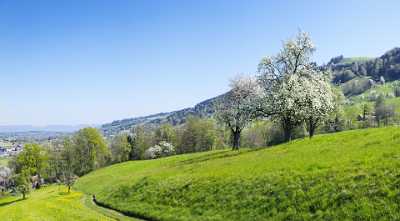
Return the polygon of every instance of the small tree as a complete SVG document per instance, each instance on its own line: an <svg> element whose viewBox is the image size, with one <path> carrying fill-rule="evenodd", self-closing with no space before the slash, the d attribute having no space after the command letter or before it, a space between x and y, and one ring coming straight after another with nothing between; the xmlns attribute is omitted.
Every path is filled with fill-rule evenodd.
<svg viewBox="0 0 400 221"><path fill-rule="evenodd" d="M206 151L211 150L215 145L216 140L217 136L217 131L215 123L213 119L204 119L197 117L190 116L186 119L186 123L178 130L179 138L179 143L177 147L177 153L186 153Z"/></svg>
<svg viewBox="0 0 400 221"><path fill-rule="evenodd" d="M334 102L335 96L329 83L327 79L320 73L316 72L304 77L306 81L303 84L303 93L299 92L299 93L303 98L305 103L304 107L305 109L304 116L310 139L314 136L316 129L322 121L328 118L330 113L334 110Z"/></svg>
<svg viewBox="0 0 400 221"><path fill-rule="evenodd" d="M112 160L114 163L118 163L123 162L129 160L131 148L128 138L128 135L124 134L120 134L116 136L111 140L110 148L111 152Z"/></svg>
<svg viewBox="0 0 400 221"><path fill-rule="evenodd" d="M175 130L171 124L163 124L155 130L155 141L158 143L162 141L164 141L170 143L174 143L176 140L176 134Z"/></svg>
<svg viewBox="0 0 400 221"><path fill-rule="evenodd" d="M64 143L64 147L62 152L61 155L62 181L67 187L68 189L68 193L70 193L71 188L74 183L76 179L76 176L74 172L74 165L76 164L75 159L74 150L70 140L69 139L65 139Z"/></svg>
<svg viewBox="0 0 400 221"><path fill-rule="evenodd" d="M30 178L30 171L29 171L25 169L23 170L15 176L14 181L16 188L16 190L22 194L23 199L26 199L26 195L29 194L29 193L31 189L31 184L29 180Z"/></svg>
<svg viewBox="0 0 400 221"><path fill-rule="evenodd" d="M142 159L145 151L149 146L154 145L153 138L152 134L145 128L142 126L137 126L133 128L132 127L131 132L128 136L128 141L130 148L129 155L129 159L131 160L135 160Z"/></svg>
<svg viewBox="0 0 400 221"><path fill-rule="evenodd" d="M372 106L368 103L363 103L361 107L362 109L361 119L362 121L362 127L367 128L371 126L371 120L372 110Z"/></svg>
<svg viewBox="0 0 400 221"><path fill-rule="evenodd" d="M231 132L232 136L232 150L238 150L240 145L240 141L241 133L245 126L250 122L256 117L256 113L260 98L261 90L256 79L252 77L239 76L231 81L230 85L231 89L217 108L217 119L223 123L228 127Z"/></svg>
<svg viewBox="0 0 400 221"><path fill-rule="evenodd" d="M96 128L85 128L80 130L73 136L72 140L72 144L74 151L74 156L76 160L75 169L75 173L80 176L88 173L99 167L106 165L110 157L110 152L108 147L103 137L100 133Z"/></svg>
<svg viewBox="0 0 400 221"><path fill-rule="evenodd" d="M381 94L377 99L375 103L375 119L379 128L380 124L381 125L382 121L386 127L389 123L390 119L394 117L395 113L395 109L394 106L386 104L385 103L384 98Z"/></svg>
<svg viewBox="0 0 400 221"><path fill-rule="evenodd" d="M45 149L43 149L40 145L36 144L28 144L24 146L24 150L19 154L17 155L12 164L15 168L12 168L16 174L20 174L24 173L23 176L28 177L28 181L31 176L38 176L38 182L36 187L40 187L42 175L46 170L48 166L48 155Z"/></svg>
<svg viewBox="0 0 400 221"><path fill-rule="evenodd" d="M345 97L341 89L339 88L335 88L333 87L332 89L334 101L333 104L333 110L325 121L325 131L328 132L338 132L344 130L345 126L345 116L344 112L343 105L345 101Z"/></svg>

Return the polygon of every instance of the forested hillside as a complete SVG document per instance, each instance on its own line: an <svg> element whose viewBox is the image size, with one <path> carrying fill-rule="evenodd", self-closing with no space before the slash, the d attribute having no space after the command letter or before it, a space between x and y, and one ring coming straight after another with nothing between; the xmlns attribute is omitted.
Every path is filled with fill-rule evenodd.
<svg viewBox="0 0 400 221"><path fill-rule="evenodd" d="M212 115L215 111L215 104L225 96L224 94L213 98L209 99L197 104L193 107L171 112L167 113L162 113L141 117L126 119L122 120L118 120L111 123L102 125L101 129L106 136L114 135L122 131L129 130L134 127L140 125L144 125L148 127L156 127L165 124L177 125L185 123L187 116L204 117L208 117Z"/></svg>

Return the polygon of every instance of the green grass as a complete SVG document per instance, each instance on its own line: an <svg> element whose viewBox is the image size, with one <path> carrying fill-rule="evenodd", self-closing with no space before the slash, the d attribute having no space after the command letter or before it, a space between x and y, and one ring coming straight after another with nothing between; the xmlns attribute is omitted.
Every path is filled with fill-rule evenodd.
<svg viewBox="0 0 400 221"><path fill-rule="evenodd" d="M103 212L95 210L84 205L84 195L81 193L73 191L70 194L66 193L66 188L63 186L49 186L33 192L30 194L26 200L21 200L21 197L12 197L14 196L0 198L0 220L5 221L40 221L44 220L48 221L57 220L73 221L82 220L115 220L103 215Z"/></svg>
<svg viewBox="0 0 400 221"><path fill-rule="evenodd" d="M0 157L0 166L7 166L8 164L9 158Z"/></svg>
<svg viewBox="0 0 400 221"><path fill-rule="evenodd" d="M119 210L162 220L400 220L400 129L395 127L390 128L359 130L317 136L311 140L307 139L299 140L267 149L233 151L225 150L176 156L157 160L127 162L98 170L78 180L74 188L90 194L96 194L97 200Z"/></svg>

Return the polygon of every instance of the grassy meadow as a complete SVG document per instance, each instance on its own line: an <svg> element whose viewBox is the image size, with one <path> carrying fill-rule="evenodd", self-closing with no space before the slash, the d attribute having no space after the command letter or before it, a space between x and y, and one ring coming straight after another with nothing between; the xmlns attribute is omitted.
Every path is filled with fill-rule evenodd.
<svg viewBox="0 0 400 221"><path fill-rule="evenodd" d="M95 221L118 220L104 215L103 211L93 209L85 205L86 197L81 193L73 191L69 194L66 192L66 188L63 186L48 186L32 192L26 200L21 200L21 197L15 197L13 196L0 198L0 220L5 221L52 221L69 220L73 221L82 220L88 221L92 220Z"/></svg>
<svg viewBox="0 0 400 221"><path fill-rule="evenodd" d="M400 220L400 127L348 131L332 134L319 135L312 139L302 139L265 149L245 149L238 151L223 150L183 155L148 161L133 161L115 165L93 172L79 179L75 186L77 190L96 195L97 200L108 206L128 214L136 214L157 220Z"/></svg>

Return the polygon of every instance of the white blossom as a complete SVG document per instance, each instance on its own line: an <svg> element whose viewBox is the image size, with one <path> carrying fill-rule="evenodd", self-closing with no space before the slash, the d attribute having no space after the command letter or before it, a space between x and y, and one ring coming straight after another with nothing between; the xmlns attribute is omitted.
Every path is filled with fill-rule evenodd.
<svg viewBox="0 0 400 221"><path fill-rule="evenodd" d="M232 80L230 84L231 90L217 106L217 119L221 121L226 124L231 131L234 138L234 144L233 142L234 149L237 149L239 145L240 134L242 130L248 123L254 119L256 115L256 111L259 105L259 101L262 93L262 89L258 83L257 78L250 76L245 76L241 75Z"/></svg>
<svg viewBox="0 0 400 221"><path fill-rule="evenodd" d="M167 142L163 141L162 141L157 145L153 146L147 149L144 154L145 159L154 159L167 156L174 155L175 153L175 147L171 144Z"/></svg>
<svg viewBox="0 0 400 221"><path fill-rule="evenodd" d="M307 120L311 120L315 126L314 121L318 122L322 118L327 116L333 110L333 94L327 78L321 71L317 70L314 64L310 61L310 57L315 49L307 33L300 32L296 39L287 41L277 56L263 58L258 66L260 84L264 90L264 100L263 104L264 116L268 116L278 120L282 123L286 139L290 139L292 130L298 125Z"/></svg>

